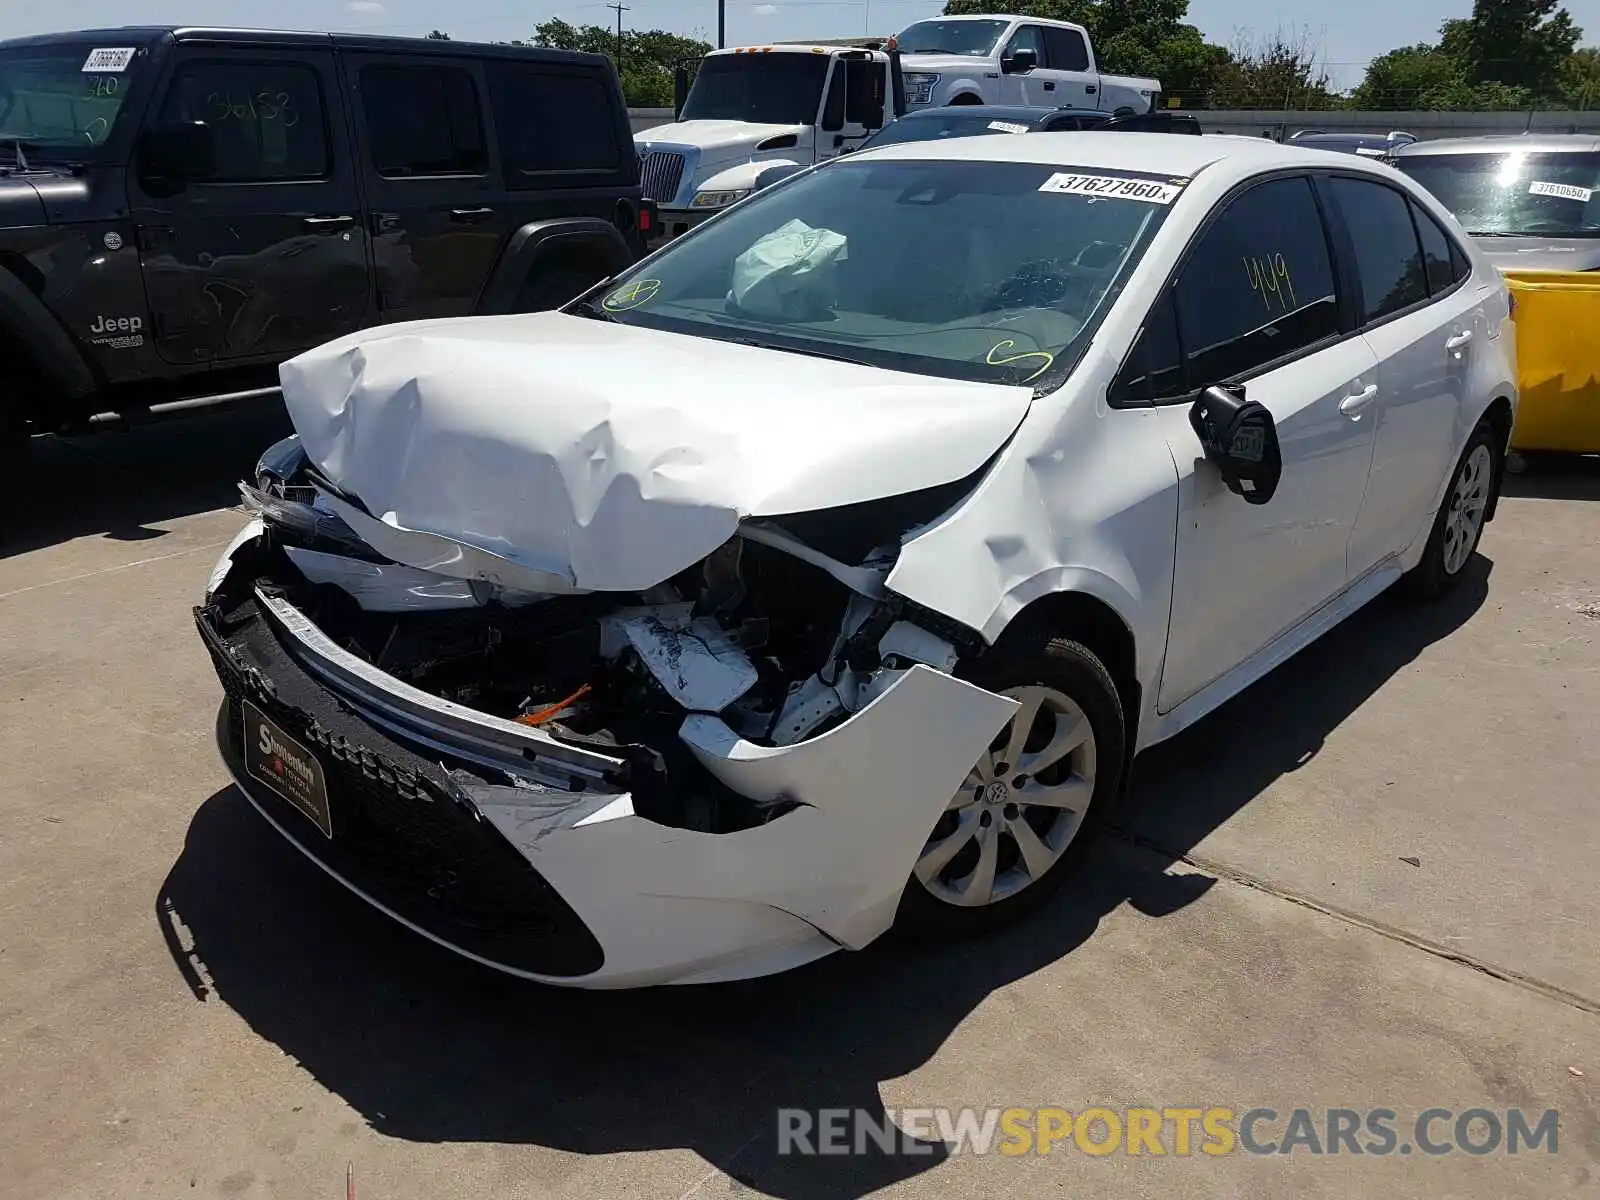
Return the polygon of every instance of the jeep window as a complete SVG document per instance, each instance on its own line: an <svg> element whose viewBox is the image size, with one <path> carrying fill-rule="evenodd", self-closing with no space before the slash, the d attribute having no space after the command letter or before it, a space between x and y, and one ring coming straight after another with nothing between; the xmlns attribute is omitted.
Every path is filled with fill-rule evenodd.
<svg viewBox="0 0 1600 1200"><path fill-rule="evenodd" d="M517 189L543 185L541 177L564 172L617 172L624 166L619 150L618 114L612 92L601 75L593 72L556 69L510 62L487 63L491 99L509 186Z"/></svg>
<svg viewBox="0 0 1600 1200"><path fill-rule="evenodd" d="M712 55L701 61L681 115L681 120L731 120L766 124L809 125L817 118L830 57L820 54L774 53L742 55Z"/></svg>
<svg viewBox="0 0 1600 1200"><path fill-rule="evenodd" d="M0 50L0 142L21 141L26 152L46 158L93 158L95 149L107 141L123 112L129 93L142 81L148 69L148 57L141 48L131 57L121 71L86 71L91 52L102 47L78 42ZM10 149L0 149L0 154L9 155Z"/></svg>
<svg viewBox="0 0 1600 1200"><path fill-rule="evenodd" d="M373 166L380 177L395 178L484 174L488 168L488 153L476 83L471 73L459 67L367 65L360 72L361 102Z"/></svg>
<svg viewBox="0 0 1600 1200"><path fill-rule="evenodd" d="M1600 152L1501 153L1401 155L1395 164L1435 196L1475 236L1553 235L1560 237L1600 237Z"/></svg>
<svg viewBox="0 0 1600 1200"><path fill-rule="evenodd" d="M214 183L279 182L325 178L329 173L330 155L324 107L317 73L309 67L279 63L220 60L185 64L176 74L162 104L160 118L164 122L204 122L211 128L216 167Z"/></svg>
<svg viewBox="0 0 1600 1200"><path fill-rule="evenodd" d="M997 42L1011 22L1000 20L934 20L915 22L898 36L898 49L903 54L942 54L973 57L987 57L991 55Z"/></svg>
<svg viewBox="0 0 1600 1200"><path fill-rule="evenodd" d="M578 307L585 314L686 334L749 343L940 377L1045 387L1058 385L1076 361L1169 208L1166 204L1040 189L1063 168L1036 164L960 161L879 161L844 160L751 197L663 250ZM1149 196L1158 185L1147 177L1126 177Z"/></svg>

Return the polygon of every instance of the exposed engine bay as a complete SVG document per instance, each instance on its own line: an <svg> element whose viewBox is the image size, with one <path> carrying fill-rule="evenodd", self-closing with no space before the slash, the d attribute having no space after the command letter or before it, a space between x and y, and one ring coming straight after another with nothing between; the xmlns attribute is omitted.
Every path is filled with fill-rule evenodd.
<svg viewBox="0 0 1600 1200"><path fill-rule="evenodd" d="M946 673L982 646L976 634L883 589L904 532L942 513L970 487L970 479L868 506L746 524L715 552L644 592L541 595L393 564L366 545L325 501L328 494L351 503L288 439L263 459L255 484L240 484L246 505L266 522L263 536L239 553L212 603L225 610L259 592L287 600L338 646L397 681L489 716L536 728L569 745L626 753L636 770L628 783L640 813L662 824L722 833L763 823L794 805L780 797L750 798L714 780L678 736L687 716L713 713L739 737L758 746L786 747L826 733L866 706L918 663Z"/></svg>

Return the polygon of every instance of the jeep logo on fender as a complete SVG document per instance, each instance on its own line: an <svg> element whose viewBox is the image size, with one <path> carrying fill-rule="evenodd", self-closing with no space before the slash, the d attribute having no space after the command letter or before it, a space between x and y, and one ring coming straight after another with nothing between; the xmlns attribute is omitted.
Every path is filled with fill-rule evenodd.
<svg viewBox="0 0 1600 1200"><path fill-rule="evenodd" d="M89 333L98 335L111 334L131 334L141 332L143 327L142 317L109 317L99 314L89 329Z"/></svg>

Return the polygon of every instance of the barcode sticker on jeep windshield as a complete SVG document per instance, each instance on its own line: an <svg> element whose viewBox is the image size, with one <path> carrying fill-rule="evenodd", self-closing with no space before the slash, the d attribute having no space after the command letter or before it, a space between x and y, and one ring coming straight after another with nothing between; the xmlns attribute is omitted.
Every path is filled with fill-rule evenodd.
<svg viewBox="0 0 1600 1200"><path fill-rule="evenodd" d="M1014 134L1023 134L1028 132L1028 125L1000 120L995 120L988 123L987 129Z"/></svg>
<svg viewBox="0 0 1600 1200"><path fill-rule="evenodd" d="M82 73L123 73L137 52L135 48L97 48L91 50L81 69Z"/></svg>
<svg viewBox="0 0 1600 1200"><path fill-rule="evenodd" d="M1535 181L1530 184L1529 191L1531 195L1549 196L1570 199L1586 203L1592 198L1592 189L1572 185Z"/></svg>
<svg viewBox="0 0 1600 1200"><path fill-rule="evenodd" d="M1105 198L1127 199L1169 206L1182 190L1177 185L1147 180L1063 173L1055 173L1037 189L1042 192Z"/></svg>

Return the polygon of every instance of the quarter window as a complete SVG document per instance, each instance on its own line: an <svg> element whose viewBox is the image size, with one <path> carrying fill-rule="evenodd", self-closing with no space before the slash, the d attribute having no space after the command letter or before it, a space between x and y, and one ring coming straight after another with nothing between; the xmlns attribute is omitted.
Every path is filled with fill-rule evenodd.
<svg viewBox="0 0 1600 1200"><path fill-rule="evenodd" d="M1309 181L1301 177L1263 183L1234 198L1201 236L1175 282L1178 323L1189 363L1189 385L1196 388L1236 379L1339 333L1338 310L1332 264L1322 218Z"/></svg>
<svg viewBox="0 0 1600 1200"><path fill-rule="evenodd" d="M1416 230L1412 223L1409 201L1398 191L1382 184L1341 177L1330 180L1331 189L1351 235L1360 287L1364 323L1371 323L1428 299L1428 278Z"/></svg>
<svg viewBox="0 0 1600 1200"><path fill-rule="evenodd" d="M457 67L367 66L360 72L361 98L373 165L378 175L389 178L484 174L488 167L488 154L476 84L470 72Z"/></svg>
<svg viewBox="0 0 1600 1200"><path fill-rule="evenodd" d="M1411 206L1412 215L1421 243L1430 293L1439 294L1465 279L1470 272L1466 268L1466 260L1450 237L1432 216L1413 202Z"/></svg>
<svg viewBox="0 0 1600 1200"><path fill-rule="evenodd" d="M1183 394L1183 359L1176 321L1173 294L1169 289L1153 306L1110 392L1116 403L1122 405L1146 405Z"/></svg>
<svg viewBox="0 0 1600 1200"><path fill-rule="evenodd" d="M163 101L159 119L165 122L204 122L211 128L215 166L214 181L223 183L278 182L326 178L329 170L329 150L320 85L314 69L299 65L218 60L192 63L179 69Z"/></svg>

